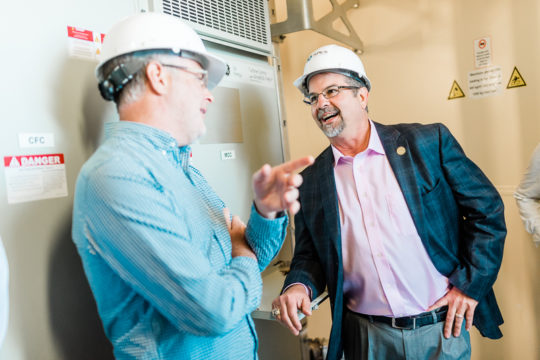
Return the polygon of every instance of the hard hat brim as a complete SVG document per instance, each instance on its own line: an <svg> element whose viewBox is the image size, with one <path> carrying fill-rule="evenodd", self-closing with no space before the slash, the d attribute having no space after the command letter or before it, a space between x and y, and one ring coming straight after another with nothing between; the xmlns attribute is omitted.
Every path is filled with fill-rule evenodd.
<svg viewBox="0 0 540 360"><path fill-rule="evenodd" d="M228 67L224 60L218 57L211 54L199 54L199 56L206 58L208 62L206 69L208 73L208 89L211 90L217 86L222 79L226 73Z"/></svg>
<svg viewBox="0 0 540 360"><path fill-rule="evenodd" d="M186 58L192 59L200 63L200 64L208 73L208 89L211 90L217 86L225 74L228 66L224 60L212 54L207 53L205 54L190 50L190 56L186 56ZM149 53L155 52L158 53L165 51L169 51L172 49L155 49L151 50L147 49L142 51L129 52L117 56L113 58L101 61L97 66L95 70L95 74L98 79L100 78L100 69L108 62L119 56L134 54L134 55L140 52ZM175 55L173 51L170 55Z"/></svg>
<svg viewBox="0 0 540 360"><path fill-rule="evenodd" d="M296 79L293 83L295 87L299 89L302 94L307 95L307 85L306 81L312 77L318 74L323 73L336 73L340 74L354 78L354 77L350 76L351 70L345 69L335 68L337 69L324 69L319 71L315 71L308 74L305 74ZM369 92L371 89L371 85L369 79L365 76L358 76L358 79L362 80L365 84Z"/></svg>

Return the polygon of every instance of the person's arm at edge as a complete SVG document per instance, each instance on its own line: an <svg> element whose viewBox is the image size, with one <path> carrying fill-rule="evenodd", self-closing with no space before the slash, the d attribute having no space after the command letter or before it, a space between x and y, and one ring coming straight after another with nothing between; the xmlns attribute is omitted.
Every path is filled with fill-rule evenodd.
<svg viewBox="0 0 540 360"><path fill-rule="evenodd" d="M536 246L540 246L540 143L534 151L527 169L519 185L514 194L520 214L527 232L533 235L533 240Z"/></svg>

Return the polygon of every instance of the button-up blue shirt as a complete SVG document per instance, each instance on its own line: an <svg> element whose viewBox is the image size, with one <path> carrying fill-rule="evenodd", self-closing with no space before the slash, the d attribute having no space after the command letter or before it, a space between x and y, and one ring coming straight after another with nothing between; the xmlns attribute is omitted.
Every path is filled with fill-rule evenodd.
<svg viewBox="0 0 540 360"><path fill-rule="evenodd" d="M259 263L248 257L231 258L231 241L223 213L224 204L199 172L189 164L190 146L180 147L168 133L142 124L121 121L106 125L106 140L82 168L77 181L73 217L73 235L95 298L105 331L112 344L116 359L253 359L257 357L257 342L255 330L250 314L260 303L262 288L260 272L278 252L283 242L286 230L286 216L271 221L262 217L253 208L246 230L246 237L257 256Z"/></svg>

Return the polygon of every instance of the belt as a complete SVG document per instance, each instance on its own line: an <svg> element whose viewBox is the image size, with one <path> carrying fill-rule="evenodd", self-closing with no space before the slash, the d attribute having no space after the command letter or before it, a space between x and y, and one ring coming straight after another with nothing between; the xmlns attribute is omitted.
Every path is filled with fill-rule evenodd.
<svg viewBox="0 0 540 360"><path fill-rule="evenodd" d="M448 307L445 306L429 312L425 312L414 316L409 316L396 318L383 316L362 314L352 311L351 312L356 315L368 319L372 322L379 322L387 324L397 329L408 330L413 330L420 327L437 323L445 320L447 315Z"/></svg>

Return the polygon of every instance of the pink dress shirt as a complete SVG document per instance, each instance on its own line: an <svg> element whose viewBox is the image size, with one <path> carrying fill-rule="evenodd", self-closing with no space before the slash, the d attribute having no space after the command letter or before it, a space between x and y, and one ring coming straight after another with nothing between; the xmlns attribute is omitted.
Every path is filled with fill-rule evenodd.
<svg viewBox="0 0 540 360"><path fill-rule="evenodd" d="M334 168L340 215L343 264L344 268L344 293L347 306L353 311L366 314L399 317L419 314L424 311L447 292L449 287L448 279L437 271L427 253L418 234L401 190L390 165L374 125L371 121L371 132L368 148L354 157L345 156L337 149L332 146L335 161Z"/></svg>

